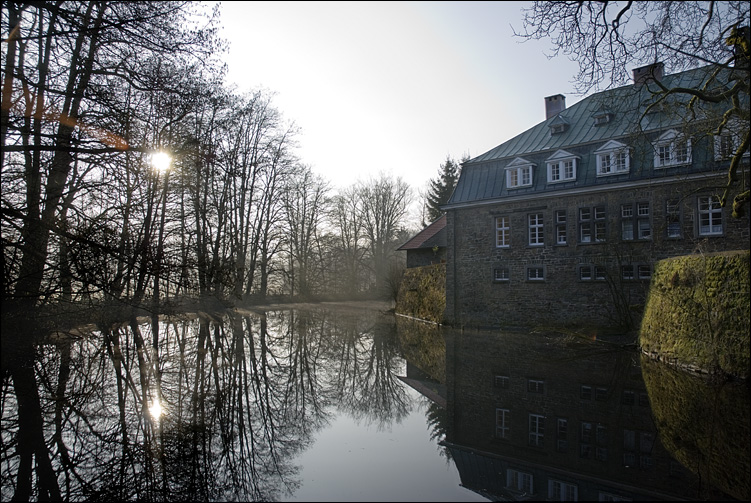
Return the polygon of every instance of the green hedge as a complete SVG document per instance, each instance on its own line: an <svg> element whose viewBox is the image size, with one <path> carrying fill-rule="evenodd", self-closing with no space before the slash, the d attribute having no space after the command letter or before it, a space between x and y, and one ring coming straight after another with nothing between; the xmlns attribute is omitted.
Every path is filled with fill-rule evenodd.
<svg viewBox="0 0 751 503"><path fill-rule="evenodd" d="M446 280L446 268L444 263L406 269L402 278L395 306L395 312L406 315L437 323L442 323L445 308L446 294L445 284Z"/></svg>
<svg viewBox="0 0 751 503"><path fill-rule="evenodd" d="M684 256L662 260L656 264L641 328L639 340L642 351L660 358L672 360L681 365L713 373L719 372L745 378L749 376L750 356L749 336L750 318L750 287L749 250L713 254Z"/></svg>

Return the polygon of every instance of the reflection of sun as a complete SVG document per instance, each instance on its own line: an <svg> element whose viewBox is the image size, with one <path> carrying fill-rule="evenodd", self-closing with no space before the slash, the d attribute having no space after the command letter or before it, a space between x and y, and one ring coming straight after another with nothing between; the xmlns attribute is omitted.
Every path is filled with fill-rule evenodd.
<svg viewBox="0 0 751 503"><path fill-rule="evenodd" d="M150 405L149 410L153 418L158 419L162 414L163 416L164 411L161 404L158 400L156 400Z"/></svg>

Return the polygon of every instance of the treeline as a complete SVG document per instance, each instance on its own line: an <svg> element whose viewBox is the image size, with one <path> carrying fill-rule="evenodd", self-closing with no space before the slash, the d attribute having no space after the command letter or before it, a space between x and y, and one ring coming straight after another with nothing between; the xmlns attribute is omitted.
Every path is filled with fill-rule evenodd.
<svg viewBox="0 0 751 503"><path fill-rule="evenodd" d="M3 301L26 307L51 302L122 300L136 303L180 296L265 299L267 295L285 295L302 298L336 294L350 298L364 293L387 294L400 260L395 248L409 237L404 228L412 190L402 179L382 174L337 191L295 155L296 128L273 105L271 92L239 93L223 84L224 69L218 60L225 43L217 37L219 10L205 11L205 4L190 2L3 2L2 22L2 99L1 156ZM170 166L158 171L152 159L158 150L171 154Z"/></svg>

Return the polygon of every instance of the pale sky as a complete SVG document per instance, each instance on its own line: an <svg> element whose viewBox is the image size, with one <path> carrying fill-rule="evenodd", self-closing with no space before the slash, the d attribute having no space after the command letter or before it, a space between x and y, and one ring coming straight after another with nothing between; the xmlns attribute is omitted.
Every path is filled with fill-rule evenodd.
<svg viewBox="0 0 751 503"><path fill-rule="evenodd" d="M551 47L548 41L527 41L513 36L512 28L522 31L521 8L531 2L253 2L231 1L222 3L222 36L229 41L228 84L236 84L239 92L265 89L276 94L272 101L284 118L300 127L298 157L335 187L343 187L383 172L403 179L417 191L425 191L429 180L436 177L448 154L456 160L480 155L545 119L544 97L564 93L567 107L580 100L571 82L578 66L562 56L553 61L545 57Z"/></svg>

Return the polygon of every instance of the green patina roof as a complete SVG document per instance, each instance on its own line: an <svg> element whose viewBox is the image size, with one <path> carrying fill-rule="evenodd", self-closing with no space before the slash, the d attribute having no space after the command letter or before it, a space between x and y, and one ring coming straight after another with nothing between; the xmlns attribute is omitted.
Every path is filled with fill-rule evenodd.
<svg viewBox="0 0 751 503"><path fill-rule="evenodd" d="M481 155L464 163L455 191L444 208L449 210L453 206L514 195L621 181L647 176L644 171L636 172L632 164L631 174L596 178L592 153L610 140L616 140L631 146L630 138L638 132L645 133L663 131L671 128L680 129L692 121L687 119L686 95L674 95L644 116L647 106L654 101L653 94L658 88L653 82L645 85L630 85L597 93L583 99L552 117ZM576 181L547 185L545 161L553 156L559 149L579 157ZM532 187L505 189L505 168L519 157L536 165ZM667 87L701 88L714 70L714 67L704 67L662 77L661 82ZM610 114L610 120L602 125L595 125L595 115ZM564 132L551 134L551 126L555 124L564 124ZM694 119L702 117L702 110L697 107Z"/></svg>

